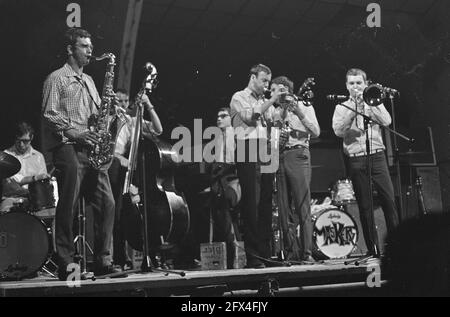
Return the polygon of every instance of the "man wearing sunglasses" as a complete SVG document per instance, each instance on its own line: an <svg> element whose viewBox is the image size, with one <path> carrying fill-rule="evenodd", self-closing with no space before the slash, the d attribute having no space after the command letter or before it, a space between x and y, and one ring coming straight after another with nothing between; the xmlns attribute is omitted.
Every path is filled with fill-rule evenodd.
<svg viewBox="0 0 450 317"><path fill-rule="evenodd" d="M217 127L221 129L222 133L221 138L219 141L220 146L216 147L216 159L211 168L211 189L213 229L213 241L226 241L227 259L227 268L233 268L235 253L235 241L239 240L240 236L237 224L238 204L241 198L241 191L234 161L234 133L231 125L230 108L222 107L217 111Z"/></svg>
<svg viewBox="0 0 450 317"><path fill-rule="evenodd" d="M49 178L43 154L32 147L31 142L34 136L34 130L27 122L19 122L15 128L15 144L4 152L17 158L21 164L21 168L19 172L4 181L4 199L1 204L0 211L5 212L10 210L14 205L22 202L28 198L28 184L32 183L36 181Z"/></svg>

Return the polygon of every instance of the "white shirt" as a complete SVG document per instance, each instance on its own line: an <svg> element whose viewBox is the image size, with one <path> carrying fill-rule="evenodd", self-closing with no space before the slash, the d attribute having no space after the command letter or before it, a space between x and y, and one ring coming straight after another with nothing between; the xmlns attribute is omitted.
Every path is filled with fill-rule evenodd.
<svg viewBox="0 0 450 317"><path fill-rule="evenodd" d="M344 153L348 155L362 155L366 154L366 139L362 117L358 115L355 117L356 114L351 110L341 105L336 105L332 123L335 134L339 137L343 138L343 145ZM364 114L378 122L384 126L389 126L391 123L391 117L389 113L386 109L383 104L375 107L371 107L364 103ZM380 125L374 124L369 127L369 137L371 141L371 151L372 153L378 150L384 150L385 148L382 137ZM343 104L355 110L355 103L351 100L343 102Z"/></svg>
<svg viewBox="0 0 450 317"><path fill-rule="evenodd" d="M258 139L260 138L267 139L267 128L263 125L264 116L261 115L261 108L265 101L262 96L257 96L248 87L243 90L235 93L232 98L230 103L232 124L235 129L236 139Z"/></svg>
<svg viewBox="0 0 450 317"><path fill-rule="evenodd" d="M10 178L19 183L23 180L24 177L37 175L40 174L46 174L47 170L45 160L43 155L32 147L30 147L30 150L24 154L17 153L15 146L12 147L4 151L4 152L9 154L13 156L18 159L21 164L21 168L19 172ZM29 186L25 185L22 187L26 188Z"/></svg>
<svg viewBox="0 0 450 317"><path fill-rule="evenodd" d="M289 127L294 130L290 135L286 145L289 146L301 145L309 149L309 141L311 136L315 138L320 135L320 127L313 107L305 106L303 102L299 102L300 107L304 115L304 119L300 119L296 114L289 110L284 111L281 107L276 108L272 106L268 109L272 109L271 114L272 118L267 118L277 122L288 122Z"/></svg>
<svg viewBox="0 0 450 317"><path fill-rule="evenodd" d="M116 142L115 150L115 154L124 156L129 150L131 143L131 139L133 131L136 125L136 117L130 117L129 115L125 115L127 120L119 132ZM143 129L144 133L150 133L154 135L159 135L155 131L151 122L144 120L144 124Z"/></svg>

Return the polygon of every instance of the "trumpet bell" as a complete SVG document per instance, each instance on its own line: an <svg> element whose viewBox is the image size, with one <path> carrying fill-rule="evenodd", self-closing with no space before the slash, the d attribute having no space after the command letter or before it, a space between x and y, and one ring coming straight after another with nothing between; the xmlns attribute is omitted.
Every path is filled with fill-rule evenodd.
<svg viewBox="0 0 450 317"><path fill-rule="evenodd" d="M365 88L363 94L363 100L370 106L374 107L379 105L383 103L383 99L387 98L386 97L384 90L382 86L378 84L372 84Z"/></svg>

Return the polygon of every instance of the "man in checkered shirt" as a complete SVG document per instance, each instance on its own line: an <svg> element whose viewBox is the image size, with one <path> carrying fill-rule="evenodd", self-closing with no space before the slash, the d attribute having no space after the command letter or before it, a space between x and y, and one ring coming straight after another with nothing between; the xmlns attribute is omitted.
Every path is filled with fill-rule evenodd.
<svg viewBox="0 0 450 317"><path fill-rule="evenodd" d="M111 254L112 233L114 220L114 202L109 179L107 169L96 170L90 167L87 155L89 147L98 142L98 135L88 130L88 118L93 114L97 114L101 100L92 78L83 72L83 67L89 63L93 49L90 35L85 29L73 28L67 31L65 35L65 48L67 52L67 59L65 65L50 74L44 82L42 111L44 126L44 145L46 149L52 152L54 165L57 169L59 200L56 210L56 249L58 257L58 274L60 280L66 280L68 275L67 266L74 261L73 222L80 194L91 204L94 214L94 275L100 275L118 272L112 265Z"/></svg>

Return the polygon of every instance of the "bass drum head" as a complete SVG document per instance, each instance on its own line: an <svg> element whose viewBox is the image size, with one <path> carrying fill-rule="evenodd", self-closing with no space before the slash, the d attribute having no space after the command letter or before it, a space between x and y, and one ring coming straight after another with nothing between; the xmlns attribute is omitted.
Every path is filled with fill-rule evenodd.
<svg viewBox="0 0 450 317"><path fill-rule="evenodd" d="M46 262L50 254L51 239L46 227L40 220L33 216L22 212L13 212L0 216L0 279L5 279L18 280L32 275L38 271Z"/></svg>
<svg viewBox="0 0 450 317"><path fill-rule="evenodd" d="M313 254L315 258L320 260L345 258L353 251L357 244L358 238L358 230L355 222L349 214L336 208L325 210L312 217L313 225Z"/></svg>

